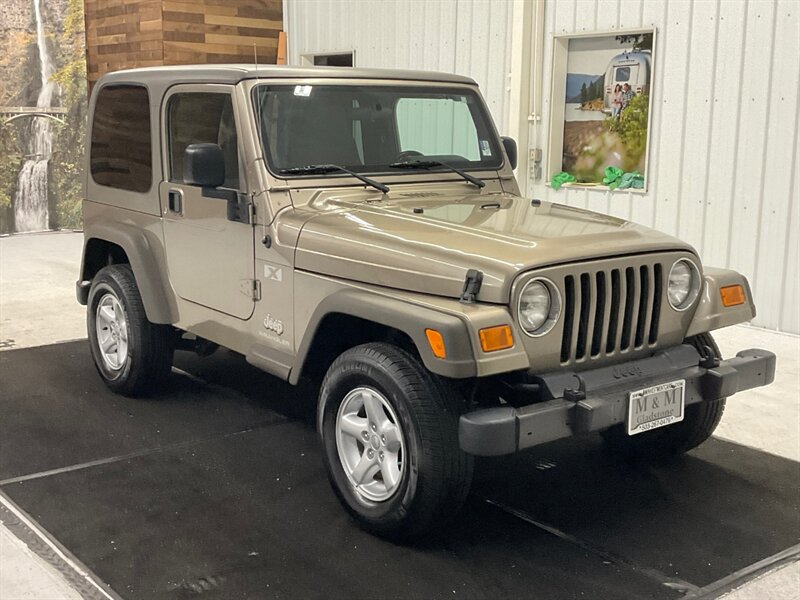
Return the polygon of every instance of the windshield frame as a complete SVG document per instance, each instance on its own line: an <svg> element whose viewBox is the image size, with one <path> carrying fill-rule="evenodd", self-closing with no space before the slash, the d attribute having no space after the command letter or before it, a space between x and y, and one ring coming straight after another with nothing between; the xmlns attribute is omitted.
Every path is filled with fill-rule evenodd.
<svg viewBox="0 0 800 600"><path fill-rule="evenodd" d="M497 178L508 167L503 145L488 107L477 86L460 83L409 80L338 78L265 78L252 80L246 94L252 113L258 147L268 173L272 178L302 182L327 180L332 179L350 181L344 182L337 181L336 185L364 184L347 173L309 174L288 174L276 169L261 125L260 112L258 106L258 96L262 87L290 87L298 85L345 87L363 87L416 88L422 91L428 89L446 94L460 94L472 96L475 108L480 111L492 149L499 158L494 164L470 165L459 164L459 170L470 172L483 179ZM383 165L384 169L369 169L357 170L351 165L342 165L363 175L379 179L390 178L396 181L408 180L411 176L416 180L439 181L464 180L458 175L443 168L398 169Z"/></svg>

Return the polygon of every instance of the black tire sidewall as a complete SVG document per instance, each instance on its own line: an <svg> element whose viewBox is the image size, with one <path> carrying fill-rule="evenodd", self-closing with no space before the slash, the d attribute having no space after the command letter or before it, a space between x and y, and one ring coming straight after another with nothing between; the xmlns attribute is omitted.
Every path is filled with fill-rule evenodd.
<svg viewBox="0 0 800 600"><path fill-rule="evenodd" d="M117 273L115 269L105 268L98 273L93 282L88 297L87 326L91 352L98 371L109 386L113 387L124 382L130 378L135 361L134 356L136 349L141 345L140 332L131 319L130 300L115 277ZM118 370L111 369L104 363L96 332L97 307L100 301L108 292L115 296L123 310L127 326L128 340L127 356L123 367Z"/></svg>
<svg viewBox="0 0 800 600"><path fill-rule="evenodd" d="M413 505L418 496L421 474L425 471L424 456L419 429L403 389L391 374L370 361L359 362L345 362L326 381L321 394L319 427L328 474L338 495L350 512L367 519L376 529L393 529L404 516L413 511ZM338 410L345 396L356 387L367 387L375 389L385 397L395 411L404 435L405 453L401 486L389 499L381 502L374 502L364 498L357 493L344 471L337 448L335 427Z"/></svg>

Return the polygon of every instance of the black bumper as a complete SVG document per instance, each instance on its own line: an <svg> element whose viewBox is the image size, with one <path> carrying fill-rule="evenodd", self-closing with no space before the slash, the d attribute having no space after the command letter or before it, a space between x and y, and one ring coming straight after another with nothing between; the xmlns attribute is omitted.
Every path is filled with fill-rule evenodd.
<svg viewBox="0 0 800 600"><path fill-rule="evenodd" d="M685 379L685 405L727 398L740 391L766 385L774 381L775 355L765 350L753 349L742 351L734 358L707 367L696 349L687 344L662 351L651 357L577 373L567 371L541 376L541 385L547 388L554 399L517 408L510 406L482 409L462 415L459 424L459 439L462 450L473 455L490 456L509 454L533 446L583 433L602 430L626 421L629 392L680 379Z"/></svg>

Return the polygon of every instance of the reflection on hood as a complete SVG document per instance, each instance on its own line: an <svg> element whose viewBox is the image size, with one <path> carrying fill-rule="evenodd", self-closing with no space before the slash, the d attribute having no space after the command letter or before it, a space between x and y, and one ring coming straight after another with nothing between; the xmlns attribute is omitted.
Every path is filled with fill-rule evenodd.
<svg viewBox="0 0 800 600"><path fill-rule="evenodd" d="M321 191L305 207L313 213L301 230L296 257L296 268L399 289L452 297L460 296L467 269L478 269L485 274L478 301L501 303L508 302L511 284L518 273L539 267L618 255L680 249L693 251L690 246L670 236L621 219L575 208L545 202L533 204L529 200L508 194L455 194L438 191L391 193L388 200L378 201L379 196L361 190Z"/></svg>

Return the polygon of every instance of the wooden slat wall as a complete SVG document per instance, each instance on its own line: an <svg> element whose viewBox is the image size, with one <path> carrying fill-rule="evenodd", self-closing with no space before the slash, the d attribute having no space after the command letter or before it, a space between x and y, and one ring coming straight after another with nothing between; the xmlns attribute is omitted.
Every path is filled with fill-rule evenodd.
<svg viewBox="0 0 800 600"><path fill-rule="evenodd" d="M215 0L183 1L163 0L164 42L164 64L215 63L234 63L239 62L252 63L254 59L254 45L258 55L258 63L276 63L278 35L282 28L282 2L278 0Z"/></svg>
<svg viewBox="0 0 800 600"><path fill-rule="evenodd" d="M161 0L86 0L85 7L87 55L87 72L90 83L94 83L103 73L128 68L163 65L163 32Z"/></svg>
<svg viewBox="0 0 800 600"><path fill-rule="evenodd" d="M91 84L106 72L127 68L176 64L188 64L254 62L254 48L260 64L276 63L279 33L282 29L282 1L276 0L85 0L88 78Z"/></svg>

